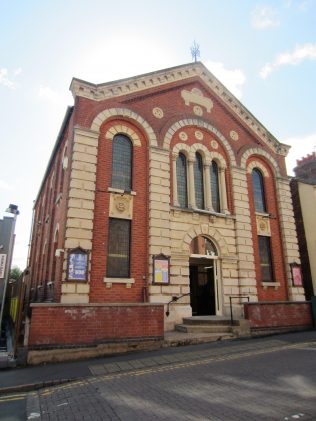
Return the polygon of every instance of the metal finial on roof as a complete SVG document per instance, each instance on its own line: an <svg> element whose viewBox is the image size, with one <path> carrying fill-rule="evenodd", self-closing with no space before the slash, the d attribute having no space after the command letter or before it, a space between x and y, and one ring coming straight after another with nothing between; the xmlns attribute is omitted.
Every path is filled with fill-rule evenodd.
<svg viewBox="0 0 316 421"><path fill-rule="evenodd" d="M198 45L194 39L194 42L192 46L191 45L191 50L192 60L195 62L197 62L197 60L200 56L200 54L199 43Z"/></svg>

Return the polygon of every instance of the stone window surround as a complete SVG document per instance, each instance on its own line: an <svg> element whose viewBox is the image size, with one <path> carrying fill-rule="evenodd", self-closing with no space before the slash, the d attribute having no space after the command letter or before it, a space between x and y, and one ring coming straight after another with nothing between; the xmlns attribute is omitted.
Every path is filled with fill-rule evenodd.
<svg viewBox="0 0 316 421"><path fill-rule="evenodd" d="M179 153L183 153L187 160L187 170L188 192L188 204L189 208L200 211L208 211L212 213L219 214L213 209L211 197L211 191L210 168L213 159L217 163L219 176L219 186L221 210L220 214L229 214L227 203L227 195L225 175L226 163L223 157L217 152L209 152L205 146L201 144L195 144L190 147L184 144L176 144L172 151L173 171L173 205L179 208L177 186L176 163ZM203 175L204 185L205 209L197 209L195 201L194 180L194 172L193 168L195 160L195 154L197 151L201 154L203 162Z"/></svg>

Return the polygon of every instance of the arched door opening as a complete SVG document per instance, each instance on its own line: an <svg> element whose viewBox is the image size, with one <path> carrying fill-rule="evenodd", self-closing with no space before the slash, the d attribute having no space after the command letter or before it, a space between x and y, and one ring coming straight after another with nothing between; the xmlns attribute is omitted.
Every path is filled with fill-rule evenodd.
<svg viewBox="0 0 316 421"><path fill-rule="evenodd" d="M203 236L197 236L192 241L190 247L190 301L193 316L210 315L216 315L221 314L221 304L219 287L218 282L218 254L215 245L207 238Z"/></svg>

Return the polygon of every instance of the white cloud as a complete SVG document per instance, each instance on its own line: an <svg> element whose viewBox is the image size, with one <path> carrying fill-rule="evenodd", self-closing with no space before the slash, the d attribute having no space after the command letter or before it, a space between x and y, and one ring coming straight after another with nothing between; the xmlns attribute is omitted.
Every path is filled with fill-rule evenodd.
<svg viewBox="0 0 316 421"><path fill-rule="evenodd" d="M40 85L38 92L38 97L39 99L57 104L61 101L61 97L59 93L58 93L48 86L44 86Z"/></svg>
<svg viewBox="0 0 316 421"><path fill-rule="evenodd" d="M280 67L286 65L296 65L300 64L304 60L316 60L316 44L309 43L302 46L296 46L293 52L287 53L289 52L283 53L278 55L276 59L273 63L266 63L261 70L259 74L260 74L261 78L265 79L274 71Z"/></svg>
<svg viewBox="0 0 316 421"><path fill-rule="evenodd" d="M16 83L10 78L9 78L8 74L8 70L5 68L0 68L0 85L2 85L11 89L15 89L16 87Z"/></svg>
<svg viewBox="0 0 316 421"><path fill-rule="evenodd" d="M243 72L239 69L235 69L231 70L225 69L223 63L219 62L206 61L206 66L238 99L242 98L242 89L245 82L246 78Z"/></svg>
<svg viewBox="0 0 316 421"><path fill-rule="evenodd" d="M259 7L255 7L257 8L252 12L251 17L251 23L254 28L259 29L264 29L277 26L279 25L279 20L278 20L276 15L276 11L268 6L263 6Z"/></svg>
<svg viewBox="0 0 316 421"><path fill-rule="evenodd" d="M21 74L22 70L22 68L18 68L14 70L14 76L16 76L20 74Z"/></svg>
<svg viewBox="0 0 316 421"><path fill-rule="evenodd" d="M5 181L0 179L0 190L4 190L8 191L12 190L12 187Z"/></svg>
<svg viewBox="0 0 316 421"><path fill-rule="evenodd" d="M307 155L312 153L315 149L316 145L316 132L311 134L303 136L299 136L286 139L281 142L291 146L288 156L286 158L286 163L288 172L290 175L294 175L293 170L296 166L296 161Z"/></svg>

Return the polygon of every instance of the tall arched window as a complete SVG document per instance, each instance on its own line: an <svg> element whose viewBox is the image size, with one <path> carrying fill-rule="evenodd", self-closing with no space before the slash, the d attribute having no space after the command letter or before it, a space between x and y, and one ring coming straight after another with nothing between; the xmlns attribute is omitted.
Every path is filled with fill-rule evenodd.
<svg viewBox="0 0 316 421"><path fill-rule="evenodd" d="M178 200L180 207L185 208L189 207L188 206L187 184L187 163L185 155L181 153L180 152L176 162L176 168L177 186Z"/></svg>
<svg viewBox="0 0 316 421"><path fill-rule="evenodd" d="M128 191L132 190L132 144L129 138L121 134L120 134L113 137L112 154L112 187Z"/></svg>
<svg viewBox="0 0 316 421"><path fill-rule="evenodd" d="M266 206L264 188L263 178L262 174L259 170L255 168L252 172L252 180L254 197L254 201L255 211L258 212L266 212Z"/></svg>
<svg viewBox="0 0 316 421"><path fill-rule="evenodd" d="M196 207L199 209L204 209L204 197L203 176L203 163L201 155L197 152L196 155L194 163L194 179L195 193Z"/></svg>
<svg viewBox="0 0 316 421"><path fill-rule="evenodd" d="M212 205L215 212L220 212L221 208L220 207L220 200L219 179L219 174L217 162L213 161L210 167L211 188L211 193Z"/></svg>

